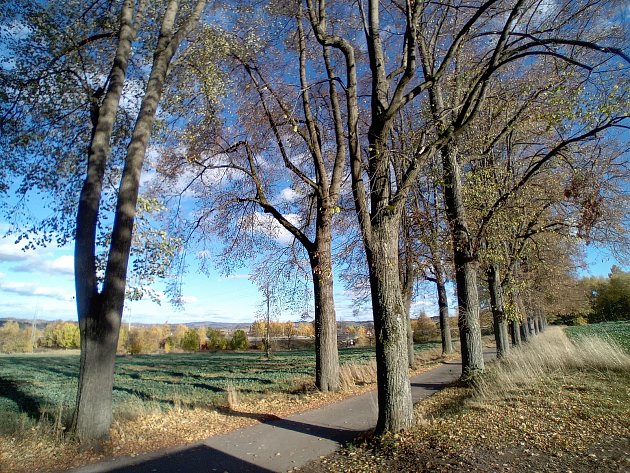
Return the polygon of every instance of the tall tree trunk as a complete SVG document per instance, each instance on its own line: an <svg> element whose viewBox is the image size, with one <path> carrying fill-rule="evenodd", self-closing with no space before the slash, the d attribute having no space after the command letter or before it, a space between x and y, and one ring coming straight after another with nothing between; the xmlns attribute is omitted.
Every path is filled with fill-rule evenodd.
<svg viewBox="0 0 630 473"><path fill-rule="evenodd" d="M513 346L520 346L521 344L521 338L520 327L518 322L513 320L510 320L509 324L512 343Z"/></svg>
<svg viewBox="0 0 630 473"><path fill-rule="evenodd" d="M377 340L376 351L379 411L376 432L381 433L388 431L396 432L411 427L413 419L413 408L408 370L408 350L407 335L408 331L399 283L398 262L398 234L399 230L397 218L385 218L373 221L371 241L366 242L375 330Z"/></svg>
<svg viewBox="0 0 630 473"><path fill-rule="evenodd" d="M87 173L81 192L77 212L74 259L76 296L81 350L79 376L73 423L73 430L79 441L85 444L102 440L108 437L112 419L112 392L114 367L119 325L115 320L107 320L101 296L98 291L96 269L96 235L105 169L110 152L112 132L121 97L135 33L133 22L135 12L134 1L126 0L122 6L117 48L109 78L109 83L102 104L98 106L98 99L94 98L92 113L93 130L88 155Z"/></svg>
<svg viewBox="0 0 630 473"><path fill-rule="evenodd" d="M408 365L411 369L415 368L415 357L413 329L411 321L411 305L413 293L413 288L412 290L413 283L412 279L410 280L405 280L403 284L403 289L402 296L404 305L406 325L407 327L407 347ZM412 264L408 260L405 264Z"/></svg>
<svg viewBox="0 0 630 473"><path fill-rule="evenodd" d="M271 347L270 349L271 341L270 333L271 323L271 295L269 292L269 287L267 287L267 294L265 294L266 300L266 313L265 336L265 357L270 360L271 352Z"/></svg>
<svg viewBox="0 0 630 473"><path fill-rule="evenodd" d="M331 255L331 238L330 217L323 215L329 209L325 209L321 216L318 214L315 246L316 250L310 254L311 265L314 289L315 315L316 375L316 387L322 391L335 391L339 389L339 362L335 308L333 294L333 279Z"/></svg>
<svg viewBox="0 0 630 473"><path fill-rule="evenodd" d="M462 363L462 381L469 381L484 371L484 365L479 316L479 304L477 284L476 261L473 254L466 221L463 197L461 173L456 156L456 150L449 146L442 150L442 158L444 177L444 185L443 189L447 218L451 227L453 246L453 260L455 268L458 304L458 325L460 336Z"/></svg>
<svg viewBox="0 0 630 473"><path fill-rule="evenodd" d="M493 319L494 333L497 352L497 358L504 358L509 352L510 346L507 335L507 326L505 318L503 299L502 288L500 283L499 270L495 265L490 265L487 271L488 284L490 296L491 308Z"/></svg>
<svg viewBox="0 0 630 473"><path fill-rule="evenodd" d="M527 318L528 317L524 316L519 325L521 340L524 342L528 342L530 338L528 323Z"/></svg>
<svg viewBox="0 0 630 473"><path fill-rule="evenodd" d="M81 326L81 350L79 380L75 409L74 430L79 441L85 445L91 445L107 438L112 421L112 394L115 360L120 324L120 318L114 317L104 304L99 306L102 299L100 295L93 299L95 304L88 317L84 318Z"/></svg>
<svg viewBox="0 0 630 473"><path fill-rule="evenodd" d="M112 418L112 407L111 403L116 349L124 303L127 273L141 172L148 142L170 63L180 44L199 19L205 6L205 0L199 0L186 22L177 32L173 31L180 2L171 0L165 11L147 85L128 149L117 198L111 241L102 292L98 294L96 287L96 277L92 278L90 272L94 265L94 246L102 177L96 193L94 176L98 169L90 170L90 163L77 216L77 242L75 246L75 258L77 295L80 329L85 334L81 343L80 371L74 425L78 439L83 443L89 443L107 438ZM121 20L126 32L124 39L121 34L112 73L116 72L123 83L134 32L130 22L134 13L133 2L124 2ZM109 128L109 133L101 136L107 140L106 150L108 152L115 112L106 116L113 121Z"/></svg>
<svg viewBox="0 0 630 473"><path fill-rule="evenodd" d="M455 251L456 278L458 302L458 326L459 330L462 361L462 372L461 379L465 382L471 381L483 372L484 365L479 314L479 302L478 298L476 265L463 256L461 251Z"/></svg>
<svg viewBox="0 0 630 473"><path fill-rule="evenodd" d="M453 349L450 324L449 321L449 314L447 294L443 270L440 264L436 265L434 264L436 279L436 285L438 297L438 303L440 324L442 351L442 355L453 353Z"/></svg>

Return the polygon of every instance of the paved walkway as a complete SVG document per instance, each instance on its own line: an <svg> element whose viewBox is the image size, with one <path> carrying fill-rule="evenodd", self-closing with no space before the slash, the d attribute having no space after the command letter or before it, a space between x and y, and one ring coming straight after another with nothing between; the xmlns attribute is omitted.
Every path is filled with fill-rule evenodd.
<svg viewBox="0 0 630 473"><path fill-rule="evenodd" d="M285 472L336 451L342 445L375 426L377 418L377 395L375 390L362 395L346 399L340 402L284 418L279 418L218 436L214 436L198 443L164 451L160 451L134 457L122 457L74 470L75 473L90 473L113 472L121 473L228 472ZM440 365L411 379L412 393L414 403L426 398L458 378L461 372L461 366L458 360Z"/></svg>

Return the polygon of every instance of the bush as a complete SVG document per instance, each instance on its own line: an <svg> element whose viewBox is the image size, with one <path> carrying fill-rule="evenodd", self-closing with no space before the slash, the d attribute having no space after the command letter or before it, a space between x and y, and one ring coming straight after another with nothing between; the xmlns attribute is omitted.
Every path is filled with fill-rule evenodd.
<svg viewBox="0 0 630 473"><path fill-rule="evenodd" d="M234 350L246 350L248 347L248 340L245 331L241 330L236 330L233 335L231 342L231 348Z"/></svg>
<svg viewBox="0 0 630 473"><path fill-rule="evenodd" d="M608 280L600 282L595 289L595 296L592 302L592 313L589 317L589 323L611 321L630 320L630 273L621 271L615 266L612 267Z"/></svg>
<svg viewBox="0 0 630 473"><path fill-rule="evenodd" d="M128 350L131 355L145 353L154 353L159 350L160 342L159 334L153 329L143 329L133 329L129 332L128 339Z"/></svg>
<svg viewBox="0 0 630 473"><path fill-rule="evenodd" d="M61 322L59 323L53 323L46 326L41 344L45 347L66 349L79 348L80 346L80 334L78 324L69 322Z"/></svg>
<svg viewBox="0 0 630 473"><path fill-rule="evenodd" d="M13 321L8 321L0 329L0 352L9 353L19 353L32 352L32 346L30 332L29 328L22 330L17 322Z"/></svg>
<svg viewBox="0 0 630 473"><path fill-rule="evenodd" d="M169 337L165 339L164 344L164 351L165 353L169 353L172 352L172 351L175 346L175 344L172 338L173 337Z"/></svg>
<svg viewBox="0 0 630 473"><path fill-rule="evenodd" d="M198 332L193 329L189 329L184 335L181 341L181 348L186 351L192 352L194 351L198 351L200 347L200 338Z"/></svg>
<svg viewBox="0 0 630 473"><path fill-rule="evenodd" d="M439 339L440 333L438 325L434 322L426 315L422 315L416 320L412 322L413 332L413 336L414 342L419 343L423 343Z"/></svg>
<svg viewBox="0 0 630 473"><path fill-rule="evenodd" d="M207 348L211 350L224 350L228 348L228 342L226 339L224 334L219 330L209 328L207 331Z"/></svg>

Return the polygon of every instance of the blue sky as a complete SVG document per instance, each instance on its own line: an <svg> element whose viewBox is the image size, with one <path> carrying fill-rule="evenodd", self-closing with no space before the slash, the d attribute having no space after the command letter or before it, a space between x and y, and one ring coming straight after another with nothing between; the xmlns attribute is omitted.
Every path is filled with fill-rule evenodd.
<svg viewBox="0 0 630 473"><path fill-rule="evenodd" d="M72 246L57 248L39 248L34 251L23 252L20 246L15 244L13 237L2 237L0 241L0 317L30 318L76 320L74 290ZM147 300L127 302L124 317L126 321L149 323L208 321L223 322L252 322L263 298L246 273L237 273L226 277L213 270L207 275L192 271L185 275L183 288L185 305L183 309L174 308L166 299L160 304ZM336 289L336 299L339 320L354 320L353 311L356 304L338 281ZM281 320L296 320L299 316L288 311L280 315ZM371 314L365 309L358 318L369 319ZM159 282L154 288L159 292L164 288Z"/></svg>
<svg viewBox="0 0 630 473"><path fill-rule="evenodd" d="M40 248L34 251L23 252L12 237L1 237L0 242L0 317L76 320L76 311L74 297L73 260L71 246L59 248ZM185 305L183 309L174 308L166 299L160 304L148 300L128 302L125 309L124 320L139 323L174 323L200 321L229 322L252 322L263 298L246 273L238 273L225 277L214 271L207 275L191 271L184 278L184 297ZM367 320L372 317L368 309L361 310L357 318L353 312L356 304L348 291L337 280L335 292L338 316L339 320ZM608 251L591 248L587 251L588 269L582 274L607 275L613 264L619 264ZM433 284L424 284L412 310L415 314L424 309L430 316L437 313ZM299 315L285 311L279 318L283 320L297 320ZM154 288L159 292L162 288L158 283ZM4 231L9 227L0 227Z"/></svg>

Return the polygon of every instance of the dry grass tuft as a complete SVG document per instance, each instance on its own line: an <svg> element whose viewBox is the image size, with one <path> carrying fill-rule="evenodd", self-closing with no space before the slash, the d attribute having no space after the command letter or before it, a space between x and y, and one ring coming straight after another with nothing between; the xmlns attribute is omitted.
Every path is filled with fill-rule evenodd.
<svg viewBox="0 0 630 473"><path fill-rule="evenodd" d="M440 345L430 349L425 349L421 351L416 353L414 361L417 366L423 365L439 360L443 358L442 351Z"/></svg>
<svg viewBox="0 0 630 473"><path fill-rule="evenodd" d="M230 410L235 410L239 407L240 403L240 394L238 390L233 383L229 382L226 387L227 403Z"/></svg>
<svg viewBox="0 0 630 473"><path fill-rule="evenodd" d="M608 371L630 371L630 355L611 340L598 337L586 337L572 342L560 327L549 327L546 331L518 349L514 349L508 357L494 364L487 374L478 380L476 398L495 398L515 390L526 388L537 382L543 382L552 376L573 370Z"/></svg>
<svg viewBox="0 0 630 473"><path fill-rule="evenodd" d="M356 386L360 386L375 383L377 378L376 360L365 363L349 363L345 364L340 367L340 385L342 390L349 390Z"/></svg>

